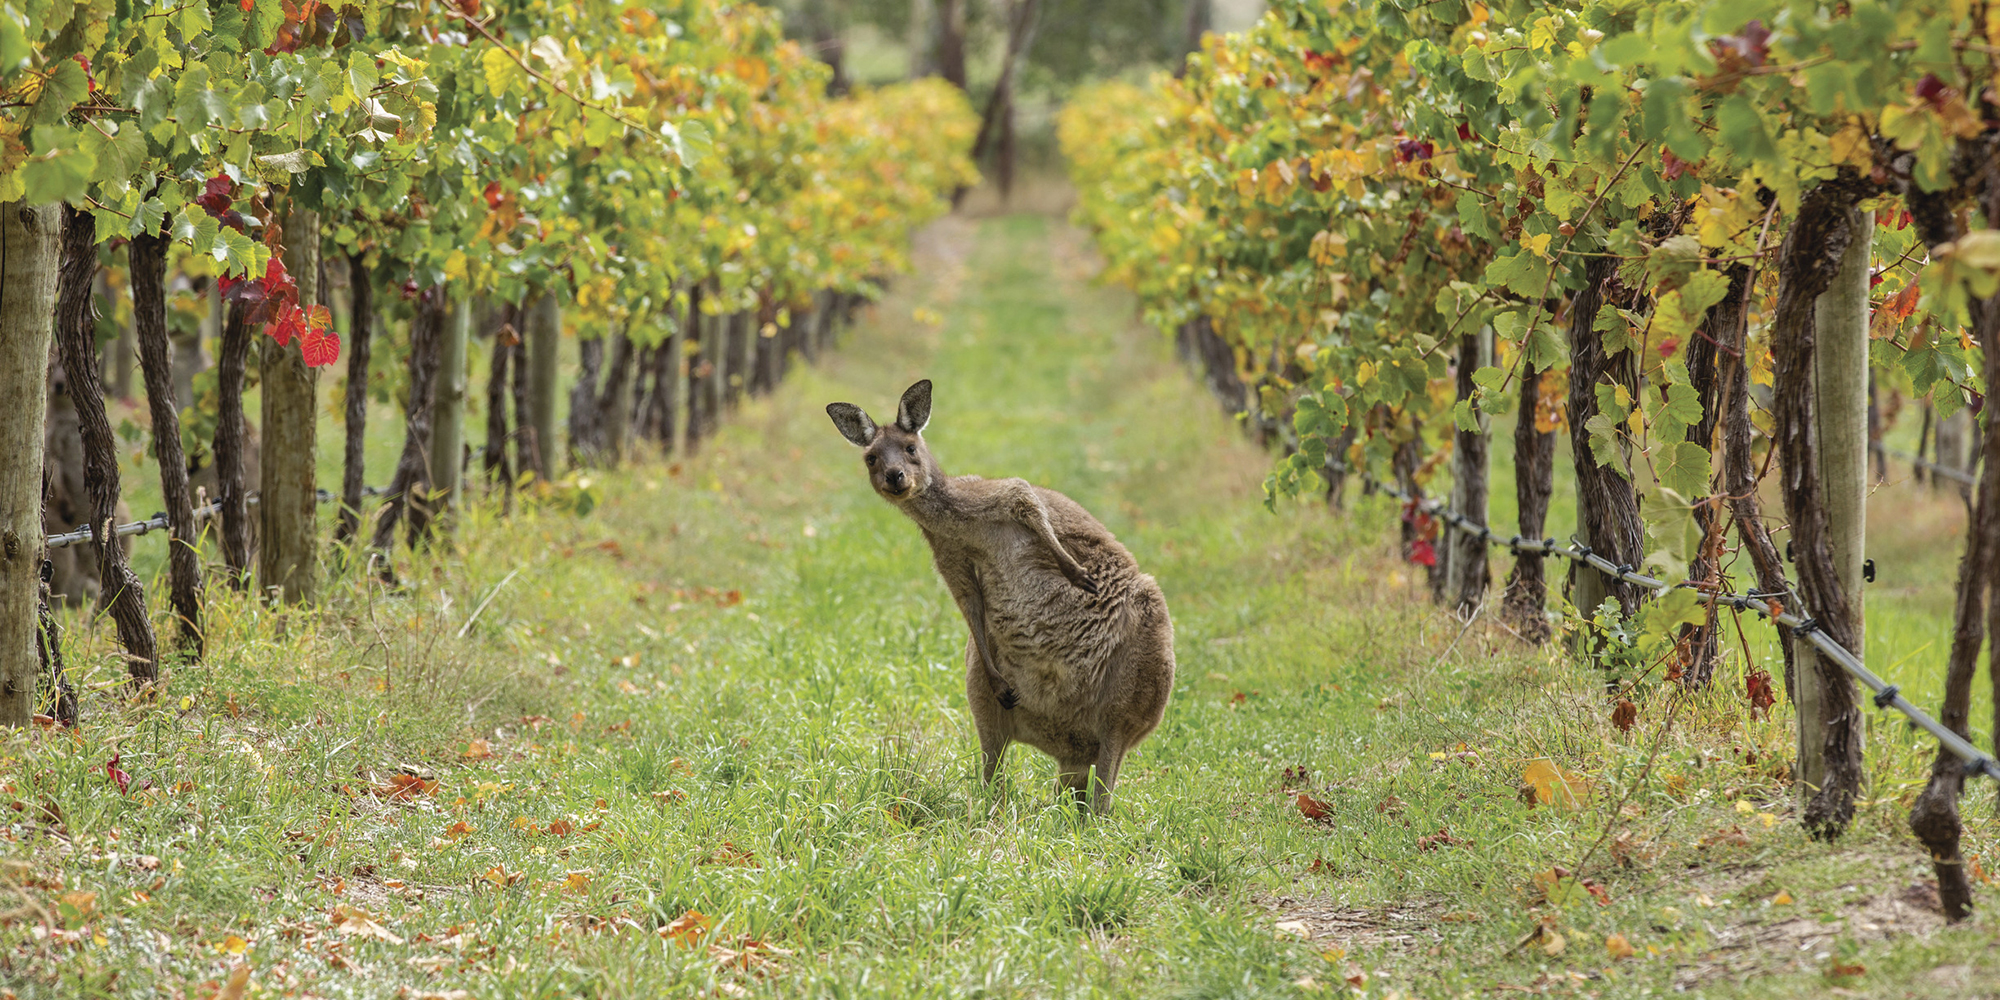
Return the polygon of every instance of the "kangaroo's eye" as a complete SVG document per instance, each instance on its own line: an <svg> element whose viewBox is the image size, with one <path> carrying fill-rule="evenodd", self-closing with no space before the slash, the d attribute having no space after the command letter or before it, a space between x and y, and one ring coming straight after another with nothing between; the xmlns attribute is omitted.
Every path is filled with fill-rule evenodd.
<svg viewBox="0 0 2000 1000"><path fill-rule="evenodd" d="M865 462L868 466L872 467L876 465L878 461L878 456L872 453L865 455Z"/></svg>
<svg viewBox="0 0 2000 1000"><path fill-rule="evenodd" d="M908 455L912 456L916 455L916 448L912 445L906 445L905 450Z"/></svg>

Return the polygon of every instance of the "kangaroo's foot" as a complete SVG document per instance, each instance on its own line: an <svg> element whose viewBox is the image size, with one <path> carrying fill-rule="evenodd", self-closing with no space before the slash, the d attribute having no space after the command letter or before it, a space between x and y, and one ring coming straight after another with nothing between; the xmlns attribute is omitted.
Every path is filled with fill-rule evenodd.
<svg viewBox="0 0 2000 1000"><path fill-rule="evenodd" d="M1062 564L1061 569L1066 578L1077 588L1093 596L1099 592L1099 587L1080 563L1069 562Z"/></svg>

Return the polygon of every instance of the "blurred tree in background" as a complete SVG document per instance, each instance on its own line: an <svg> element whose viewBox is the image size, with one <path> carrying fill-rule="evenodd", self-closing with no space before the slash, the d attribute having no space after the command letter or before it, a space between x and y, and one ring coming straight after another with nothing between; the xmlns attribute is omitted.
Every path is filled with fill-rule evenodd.
<svg viewBox="0 0 2000 1000"><path fill-rule="evenodd" d="M1018 168L1033 171L1055 163L1053 113L1078 84L1107 78L1144 76L1155 71L1177 72L1204 32L1240 28L1262 14L1262 0L774 0L785 15L787 33L835 70L830 86L838 92L854 85L877 85L915 76L939 75L963 87L984 116L974 152L984 174L1007 191Z"/></svg>

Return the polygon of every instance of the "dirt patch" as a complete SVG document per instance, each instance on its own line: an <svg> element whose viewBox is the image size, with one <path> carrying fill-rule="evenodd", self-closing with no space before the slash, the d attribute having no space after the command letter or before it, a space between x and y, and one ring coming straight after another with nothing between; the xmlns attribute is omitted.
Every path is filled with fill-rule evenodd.
<svg viewBox="0 0 2000 1000"><path fill-rule="evenodd" d="M1698 911L1690 916L1706 931L1707 947L1694 959L1675 969L1674 984L1682 989L1751 972L1809 971L1823 968L1841 942L1865 945L1893 938L1927 936L1946 925L1935 882L1908 880L1906 859L1880 858L1881 878L1873 883L1858 882L1847 888L1857 893L1832 906L1806 907L1796 903ZM1740 891L1763 880L1764 870L1751 869L1689 879L1688 884L1701 898Z"/></svg>
<svg viewBox="0 0 2000 1000"><path fill-rule="evenodd" d="M1322 947L1339 947L1349 952L1382 949L1399 952L1435 945L1443 940L1438 928L1450 916L1440 902L1423 900L1408 901L1394 906L1363 908L1339 905L1328 900L1285 897L1253 897L1253 902L1275 911L1280 929Z"/></svg>

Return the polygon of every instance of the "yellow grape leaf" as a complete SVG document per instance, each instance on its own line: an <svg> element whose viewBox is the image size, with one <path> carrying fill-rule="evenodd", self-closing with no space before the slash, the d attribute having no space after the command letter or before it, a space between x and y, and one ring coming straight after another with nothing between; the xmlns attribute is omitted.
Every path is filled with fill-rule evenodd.
<svg viewBox="0 0 2000 1000"><path fill-rule="evenodd" d="M1793 897L1786 891L1781 890L1777 895L1773 897L1770 901L1772 905L1792 905L1795 901Z"/></svg>
<svg viewBox="0 0 2000 1000"><path fill-rule="evenodd" d="M576 893L585 893L589 890L592 879L593 871L589 869L567 872L564 882L565 891Z"/></svg>
<svg viewBox="0 0 2000 1000"><path fill-rule="evenodd" d="M1632 958L1637 951L1623 934L1611 934L1606 939L1606 949L1611 958L1616 959Z"/></svg>
<svg viewBox="0 0 2000 1000"><path fill-rule="evenodd" d="M1559 803L1571 807L1579 806L1589 795L1588 781L1584 777L1568 771L1552 761L1544 758L1530 762L1523 772L1523 779L1534 788L1537 799L1541 804L1550 805Z"/></svg>
<svg viewBox="0 0 2000 1000"><path fill-rule="evenodd" d="M1525 237L1521 242L1524 248L1546 259L1550 257L1548 250L1553 234L1543 233Z"/></svg>
<svg viewBox="0 0 2000 1000"><path fill-rule="evenodd" d="M1857 118L1853 119L1830 138L1831 158L1835 164L1848 164L1865 171L1872 169L1874 157L1867 131Z"/></svg>

